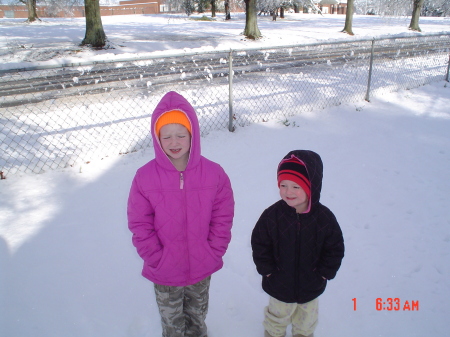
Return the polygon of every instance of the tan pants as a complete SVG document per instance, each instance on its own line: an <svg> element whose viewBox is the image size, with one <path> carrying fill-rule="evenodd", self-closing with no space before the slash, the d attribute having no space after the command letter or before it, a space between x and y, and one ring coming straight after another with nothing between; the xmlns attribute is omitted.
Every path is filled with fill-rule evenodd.
<svg viewBox="0 0 450 337"><path fill-rule="evenodd" d="M267 332L274 337L280 337L285 335L288 325L292 324L292 335L300 334L301 335L308 336L313 333L318 323L318 298L317 298L310 302L302 304L281 302L274 298L270 297L269 304L265 309L265 318L263 324Z"/></svg>

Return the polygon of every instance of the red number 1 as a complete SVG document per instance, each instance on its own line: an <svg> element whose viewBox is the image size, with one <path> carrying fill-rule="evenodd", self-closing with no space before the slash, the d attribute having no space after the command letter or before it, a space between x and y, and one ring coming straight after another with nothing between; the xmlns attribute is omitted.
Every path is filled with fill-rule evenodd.
<svg viewBox="0 0 450 337"><path fill-rule="evenodd" d="M356 304L356 298L353 298L352 300L354 303L354 310L355 312L357 307Z"/></svg>

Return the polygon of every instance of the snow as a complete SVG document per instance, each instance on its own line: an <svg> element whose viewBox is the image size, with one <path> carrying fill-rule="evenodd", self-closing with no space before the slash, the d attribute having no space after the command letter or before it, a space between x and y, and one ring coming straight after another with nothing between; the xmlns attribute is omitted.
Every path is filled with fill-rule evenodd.
<svg viewBox="0 0 450 337"><path fill-rule="evenodd" d="M85 35L85 18L47 19L31 24L24 24L24 19L0 19L0 69L13 68L20 68L32 65L56 65L86 61L113 60L154 55L161 55L236 49L252 47L271 47L275 45L292 45L331 40L354 40L383 35L396 36L421 35L408 30L410 17L354 16L353 25L354 37L340 32L344 28L345 15L322 15L286 13L286 18L275 21L269 16L258 16L258 25L264 38L257 41L249 41L242 35L245 25L245 13L232 13L232 20L226 22L223 13L218 13L216 20L211 22L190 20L186 15L172 15L168 14L154 15L106 16L102 18L103 27L112 48L101 51L95 51L79 46ZM423 33L438 33L450 30L450 18L422 17L419 22ZM192 15L191 18L199 18L203 15Z"/></svg>
<svg viewBox="0 0 450 337"><path fill-rule="evenodd" d="M379 336L400 337L445 336L450 328L448 298L450 291L450 238L449 181L450 157L450 89L447 82L441 81L418 88L372 98L370 103L364 101L306 113L290 118L288 127L278 119L240 127L233 133L223 130L210 132L202 141L202 155L222 165L230 177L235 194L236 210L232 240L226 255L224 268L213 275L210 293L210 308L207 321L211 337L257 337L263 335L262 315L269 298L262 290L251 256L250 237L253 226L263 210L279 198L276 186L276 165L287 152L294 149L312 149L320 154L324 162L324 181L321 201L335 213L344 233L346 253L341 269L320 298L320 321L315 337ZM10 337L89 336L136 337L161 335L160 320L151 283L140 275L141 261L132 245L126 219L126 204L129 188L136 169L154 157L150 148L133 154L106 158L81 166L38 174L17 174L0 181L0 335ZM74 59L93 60L145 53L159 53L292 43L294 38L281 35L283 29L301 26L293 35L298 43L325 39L350 38L338 32L343 26L344 16L302 16L298 19L273 22L260 18L260 29L266 37L260 41L247 41L239 34L243 29L242 17L229 23L218 20L212 23L189 21L182 17L154 16L103 17L106 34L113 43L125 47L95 52L84 49L77 53L71 51L83 37L83 21L77 19L51 20L35 25L26 25L16 20L0 19L0 43L15 43L27 46L22 53L9 52L1 56L3 66L34 65L38 62L62 63ZM354 18L354 30L358 37L388 34L416 34L407 31L408 20L360 16ZM420 18L424 32L448 30L448 20L440 18ZM399 311L376 310L376 298L399 298L401 306Z"/></svg>

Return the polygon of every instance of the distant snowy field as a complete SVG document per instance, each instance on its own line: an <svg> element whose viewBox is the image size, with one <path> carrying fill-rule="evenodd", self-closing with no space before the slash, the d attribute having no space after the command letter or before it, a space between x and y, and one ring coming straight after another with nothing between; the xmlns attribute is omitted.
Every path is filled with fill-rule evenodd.
<svg viewBox="0 0 450 337"><path fill-rule="evenodd" d="M276 167L280 159L291 149L311 149L319 153L325 163L322 202L333 210L344 232L346 255L341 269L320 300L320 321L315 337L380 337L401 337L446 336L450 328L448 303L450 268L450 181L447 176L450 169L450 84L441 81L415 89L388 94L380 98L302 114L291 118L287 127L277 119L238 128L233 134L225 130L212 132L202 139L202 155L221 164L231 178L236 200L236 211L232 240L225 258L225 267L213 275L210 296L210 311L207 318L210 337L258 337L263 335L262 316L269 297L261 290L259 277L252 263L250 241L251 230L262 211L279 198L276 186ZM111 157L67 169L51 171L41 174L17 174L0 181L0 336L17 337L104 337L152 337L161 335L159 316L151 283L140 276L141 262L131 243L131 233L127 230L126 203L130 184L136 170L154 156L150 148L130 155ZM301 25L304 33L299 32L298 40L350 38L338 32L343 26L343 17L303 16L297 20L272 22L261 19L260 28L266 37L260 41L245 41L238 35L243 29L243 23L237 19L229 23L218 21L210 26L235 25L235 32L217 28L220 38L205 41L210 23L190 21L180 17L137 16L117 18L104 18L105 31L112 42L125 47L93 53L83 48L78 52L71 52L83 37L83 21L76 19L27 26L15 20L0 20L0 38L29 47L16 55L9 46L1 57L11 65L123 56L134 53L161 52L243 45L271 44L278 35L283 45L282 29L269 29L287 24ZM356 34L369 36L370 25L377 27L380 34L415 34L407 30L408 20L355 17L354 28ZM421 20L424 32L448 30L445 19ZM377 297L383 302L398 298L398 310L376 310ZM152 41L142 21L155 21L155 35L160 32L160 40ZM50 56L50 50L58 50L55 38L60 34L61 54ZM40 48L31 46L42 36Z"/></svg>
<svg viewBox="0 0 450 337"><path fill-rule="evenodd" d="M23 19L0 19L0 69L24 67L34 64L60 64L85 60L100 60L166 53L173 54L211 50L225 50L252 47L271 47L277 45L289 45L331 40L349 40L374 37L382 35L401 36L421 35L408 30L411 17L402 17L354 16L353 23L354 37L340 32L344 27L345 15L322 15L286 13L286 18L273 21L269 16L259 16L257 22L264 38L257 41L249 41L242 35L245 25L245 13L232 13L232 20L226 22L222 13L218 13L216 20L212 22L191 20L185 15L154 15L106 16L102 18L103 27L113 49L94 51L79 46L85 35L85 18L52 19L45 17L41 23L25 24ZM422 17L420 23L423 33L450 32L450 18L440 18ZM190 17L197 18L203 16L197 14Z"/></svg>

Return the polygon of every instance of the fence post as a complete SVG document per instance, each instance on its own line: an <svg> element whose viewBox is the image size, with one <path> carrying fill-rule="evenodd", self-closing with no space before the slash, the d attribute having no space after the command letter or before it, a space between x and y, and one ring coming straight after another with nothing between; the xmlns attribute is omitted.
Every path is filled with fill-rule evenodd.
<svg viewBox="0 0 450 337"><path fill-rule="evenodd" d="M369 68L368 81L367 90L365 100L369 102L370 102L370 90L372 73L373 63L374 53L374 49L375 37L372 41L372 44L370 62Z"/></svg>
<svg viewBox="0 0 450 337"><path fill-rule="evenodd" d="M232 51L230 48L229 59L229 77L228 75L229 83L229 122L228 129L231 133L232 132L234 131L233 122L233 114L234 116L233 109L233 74L232 55Z"/></svg>
<svg viewBox="0 0 450 337"><path fill-rule="evenodd" d="M449 59L447 68L446 81L449 82L449 78L450 66L450 53L449 55Z"/></svg>

